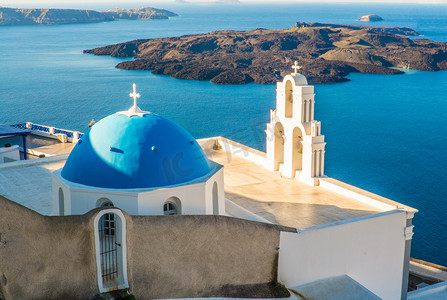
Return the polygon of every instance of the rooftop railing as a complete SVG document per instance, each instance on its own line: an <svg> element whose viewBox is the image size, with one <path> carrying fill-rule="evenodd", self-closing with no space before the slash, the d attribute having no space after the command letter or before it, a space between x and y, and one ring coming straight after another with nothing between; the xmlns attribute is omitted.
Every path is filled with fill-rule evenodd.
<svg viewBox="0 0 447 300"><path fill-rule="evenodd" d="M49 135L65 134L70 141L75 142L80 139L83 135L85 133L79 133L81 132L57 128L49 126L36 124L29 122L25 122L27 123L22 123L11 125L13 127L26 130L30 130L48 134Z"/></svg>

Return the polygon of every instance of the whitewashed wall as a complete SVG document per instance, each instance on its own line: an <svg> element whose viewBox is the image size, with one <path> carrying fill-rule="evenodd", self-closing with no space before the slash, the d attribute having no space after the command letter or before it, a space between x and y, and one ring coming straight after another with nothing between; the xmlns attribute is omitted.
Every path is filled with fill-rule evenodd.
<svg viewBox="0 0 447 300"><path fill-rule="evenodd" d="M218 203L218 215L226 215L226 206L224 187L224 171L223 166L219 171L214 174L206 183L205 189L206 201L206 207L205 214L214 214L213 189L214 181L217 185Z"/></svg>
<svg viewBox="0 0 447 300"><path fill-rule="evenodd" d="M168 199L172 197L176 197L180 199L181 205L181 214L205 214L205 205L206 201L205 188L205 182L196 184L174 187L157 189L149 192L141 193L139 196L138 211L138 215L163 215L163 206Z"/></svg>
<svg viewBox="0 0 447 300"><path fill-rule="evenodd" d="M404 229L406 225L406 211L395 210L378 214L311 228L300 233L281 232L280 241L279 266L278 275L279 280L289 287L297 286L318 280L346 274L383 299L401 299L402 280L404 263L405 243Z"/></svg>
<svg viewBox="0 0 447 300"><path fill-rule="evenodd" d="M213 214L213 184L217 181L218 189L218 200L219 214L225 215L225 206L223 168L218 166L212 176L197 183L193 183L163 188L154 189L145 191L140 189L131 190L109 189L97 188L71 183L61 177L60 170L53 172L53 215L59 215L59 188L62 188L64 195L64 215L74 215L83 214L98 206L98 200L105 198L113 203L114 206L120 208L130 215L163 215L163 207L166 201L172 197L178 198L181 203L181 214Z"/></svg>

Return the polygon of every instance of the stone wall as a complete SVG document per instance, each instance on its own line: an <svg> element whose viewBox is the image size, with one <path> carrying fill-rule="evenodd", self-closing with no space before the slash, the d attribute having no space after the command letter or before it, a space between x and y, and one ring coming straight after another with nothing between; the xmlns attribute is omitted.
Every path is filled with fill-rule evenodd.
<svg viewBox="0 0 447 300"><path fill-rule="evenodd" d="M127 222L127 243L128 275L130 290L138 299L159 298L230 296L272 296L271 281L276 279L280 230L293 231L293 229L222 216L191 216L129 216L125 214ZM59 217L45 217L0 196L0 299L89 299L98 293L93 219L100 209L95 209L84 215Z"/></svg>
<svg viewBox="0 0 447 300"><path fill-rule="evenodd" d="M96 267L94 247L94 238L92 213L80 216L56 217L46 217L0 196L0 299L85 299L97 293Z"/></svg>

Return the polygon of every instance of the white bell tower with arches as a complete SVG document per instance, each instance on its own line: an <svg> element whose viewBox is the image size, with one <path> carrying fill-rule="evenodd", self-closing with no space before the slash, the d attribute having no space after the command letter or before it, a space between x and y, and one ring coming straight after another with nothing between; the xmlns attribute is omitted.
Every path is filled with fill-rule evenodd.
<svg viewBox="0 0 447 300"><path fill-rule="evenodd" d="M294 72L284 78L282 82L278 82L276 92L276 109L270 111L270 121L267 125L266 131L267 137L266 145L267 157L267 168L274 171L279 171L283 177L290 178L297 178L307 183L314 185L318 184L318 177L325 177L324 172L324 162L325 148L324 135L321 134L321 122L314 120L314 86L308 85L306 77L297 71L301 68L296 61L293 66Z"/></svg>

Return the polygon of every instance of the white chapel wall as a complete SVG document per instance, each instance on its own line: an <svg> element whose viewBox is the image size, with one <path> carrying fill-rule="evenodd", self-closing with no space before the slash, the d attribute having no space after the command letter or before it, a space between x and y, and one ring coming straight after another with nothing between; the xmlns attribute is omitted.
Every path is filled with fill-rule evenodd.
<svg viewBox="0 0 447 300"><path fill-rule="evenodd" d="M225 203L224 180L224 175L223 168L222 168L217 172L206 182L205 189L205 194L206 198L205 203L206 203L205 214L214 214L225 215L226 211L225 207L226 201ZM217 187L217 214L214 207L215 202L213 198L215 197L213 189L215 182Z"/></svg>
<svg viewBox="0 0 447 300"><path fill-rule="evenodd" d="M52 215L59 216L61 211L63 211L63 215L69 215L71 211L71 195L69 187L59 180L56 176L52 175ZM60 204L60 194L59 190L61 189L62 190L63 198L63 206L61 209Z"/></svg>
<svg viewBox="0 0 447 300"><path fill-rule="evenodd" d="M102 201L106 199L112 202L114 207L117 207L125 211L129 214L137 214L138 210L138 198L136 194L129 192L111 192L110 190L104 191L92 189L87 189L79 190L71 189L70 193L71 201L71 214L83 214L93 209L101 206L98 200L102 199Z"/></svg>
<svg viewBox="0 0 447 300"><path fill-rule="evenodd" d="M279 260L278 279L289 287L296 286L327 278L346 274L383 299L400 299L404 264L405 242L404 229L406 225L406 212L396 210L371 216L358 218L353 221L342 221L336 224L314 227L299 233L281 232Z"/></svg>
<svg viewBox="0 0 447 300"><path fill-rule="evenodd" d="M199 184L184 185L176 187L162 188L147 192L141 193L138 198L138 215L163 215L163 207L166 201L171 198L174 197L179 199L181 204L181 214L205 214L205 183L197 183Z"/></svg>
<svg viewBox="0 0 447 300"><path fill-rule="evenodd" d="M184 214L213 214L213 186L216 181L217 189L219 214L225 215L225 206L223 168L217 165L210 178L204 178L195 182L163 188L151 189L125 189L127 190L98 188L72 183L61 177L61 170L57 170L52 173L52 177L53 215L60 215L60 194L59 189L62 189L64 200L64 215L76 215L83 214L102 205L97 200L109 200L114 206L123 210L132 215L163 215L164 204L172 198L180 200L179 213Z"/></svg>

